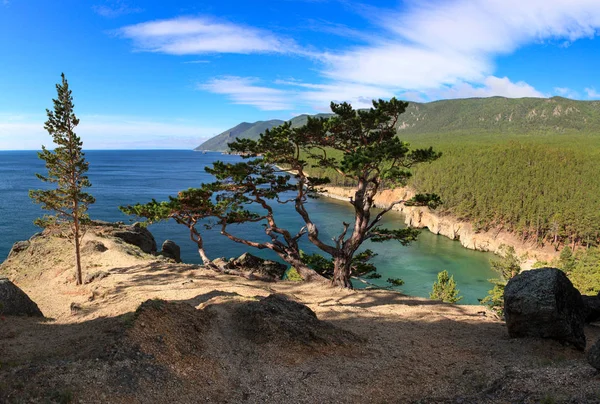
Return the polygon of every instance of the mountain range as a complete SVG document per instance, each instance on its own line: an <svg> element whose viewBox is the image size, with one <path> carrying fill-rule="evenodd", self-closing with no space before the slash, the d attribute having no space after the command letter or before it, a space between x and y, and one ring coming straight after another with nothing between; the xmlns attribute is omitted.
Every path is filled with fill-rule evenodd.
<svg viewBox="0 0 600 404"><path fill-rule="evenodd" d="M561 97L543 98L518 98L492 97L488 98L479 98L444 100L425 103L411 102L397 124L399 134L439 134L457 132L463 133L512 134L533 134L542 132L600 134L600 101L579 101ZM238 138L246 138L257 139L265 130L285 123L276 119L251 123L244 122L204 142L193 150L227 151L227 144ZM300 115L290 120L294 128L306 124L308 115ZM319 114L315 116L325 117L329 114Z"/></svg>

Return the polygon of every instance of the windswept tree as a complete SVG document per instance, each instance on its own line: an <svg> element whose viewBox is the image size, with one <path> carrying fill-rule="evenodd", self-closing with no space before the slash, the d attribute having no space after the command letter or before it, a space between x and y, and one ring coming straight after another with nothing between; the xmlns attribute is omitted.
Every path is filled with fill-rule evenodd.
<svg viewBox="0 0 600 404"><path fill-rule="evenodd" d="M229 192L221 193L218 199L225 204L247 202L260 206L266 213L265 232L272 238L270 243L261 243L236 237L229 233L226 226L231 220L223 222L222 233L235 241L259 248L271 248L297 269L300 262L298 241L305 233L310 242L333 259L332 285L350 288L355 254L365 240L376 242L395 240L405 245L416 238L418 231L410 228L393 230L380 227L380 220L398 203L435 208L440 202L439 196L433 194L417 195L410 200L395 202L372 217L375 195L384 188L405 185L411 174L409 170L416 164L435 160L441 155L430 148L410 150L409 145L396 137L396 123L408 104L394 98L389 101L373 101L373 109L356 111L349 103L331 103L333 118L309 118L305 126L293 129L289 122L265 132L259 140L239 139L229 145L232 151L239 152L250 161L234 164L215 163L208 171L229 188ZM354 184L353 195L349 202L354 210L354 223L343 223L337 236L331 241L323 239L306 206L309 198L317 196L320 187L329 182L328 178L316 178L309 175L310 167L319 167L331 170ZM302 228L294 233L277 226L272 203L292 204L304 223ZM274 166L286 166L294 175L278 173ZM244 217L238 217L238 222L244 222Z"/></svg>
<svg viewBox="0 0 600 404"><path fill-rule="evenodd" d="M213 191L209 186L205 186L201 188L192 188L178 193L177 197L169 197L169 201L157 202L156 200L143 204L139 204L124 206L120 206L121 211L129 215L134 215L145 219L151 223L172 219L177 223L188 227L190 238L197 246L198 252L204 264L209 265L211 261L208 257L204 249L204 245L202 236L198 226L204 219L222 216L222 209L212 202Z"/></svg>
<svg viewBox="0 0 600 404"><path fill-rule="evenodd" d="M89 205L95 202L95 198L84 190L92 185L86 175L89 165L82 150L82 141L74 131L79 122L73 111L74 107L72 93L63 72L61 83L56 85L57 93L57 98L53 99L54 111L46 110L48 118L44 127L52 137L54 144L54 150L49 150L42 146L42 151L38 153L39 158L45 161L45 166L48 171L47 175L35 174L44 183L54 184L56 188L34 190L30 190L29 195L34 202L41 204L42 209L55 212L54 214L46 215L42 218L36 219L35 224L42 227L47 227L51 225L61 225L68 223L70 230L69 238L75 246L76 270L76 281L78 285L82 284L82 273L80 253L80 245L85 233L84 224L88 218L87 211Z"/></svg>

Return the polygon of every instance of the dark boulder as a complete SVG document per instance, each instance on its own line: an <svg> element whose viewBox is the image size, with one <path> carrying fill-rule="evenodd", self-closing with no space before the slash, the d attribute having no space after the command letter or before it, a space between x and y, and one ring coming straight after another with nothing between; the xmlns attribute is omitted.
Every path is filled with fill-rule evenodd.
<svg viewBox="0 0 600 404"><path fill-rule="evenodd" d="M229 264L237 269L250 272L251 273L266 276L277 280L282 279L287 267L284 265L275 261L267 260L255 256L249 253L245 253Z"/></svg>
<svg viewBox="0 0 600 404"><path fill-rule="evenodd" d="M166 240L162 245L161 250L161 255L174 260L178 263L182 262L180 252L180 248L174 241L170 240Z"/></svg>
<svg viewBox="0 0 600 404"><path fill-rule="evenodd" d="M294 344L307 345L343 345L360 342L361 338L351 332L341 329L328 322L319 320L314 312L307 306L289 299L285 295L273 294L256 302L249 302L239 306L234 314L235 326L243 337L258 344L269 343L281 344L288 347Z"/></svg>
<svg viewBox="0 0 600 404"><path fill-rule="evenodd" d="M585 307L580 293L572 284L563 272L555 268L542 268L525 271L514 277L507 284L504 291L504 310L508 332L511 337L535 337L548 338L573 344L577 348L581 350L585 349L586 343L586 338L584 333Z"/></svg>
<svg viewBox="0 0 600 404"><path fill-rule="evenodd" d="M588 323L594 322L600 320L600 295L596 296L589 296L583 295L582 297L585 308L585 313L586 317L585 321Z"/></svg>
<svg viewBox="0 0 600 404"><path fill-rule="evenodd" d="M600 338L589 350L587 354L587 359L589 364L593 367L599 370L600 370Z"/></svg>
<svg viewBox="0 0 600 404"><path fill-rule="evenodd" d="M25 241L19 241L13 244L13 245L8 255L8 259L15 257L15 256L23 251L27 250L30 246L31 242L27 240Z"/></svg>
<svg viewBox="0 0 600 404"><path fill-rule="evenodd" d="M35 302L34 302L19 288L6 278L0 278L0 314L4 315L19 316L26 316L43 317L42 313Z"/></svg>
<svg viewBox="0 0 600 404"><path fill-rule="evenodd" d="M118 238L129 244L137 246L144 252L149 254L157 252L157 245L154 237L150 231L138 223L136 223L130 226L122 227L115 230L112 234L113 236Z"/></svg>

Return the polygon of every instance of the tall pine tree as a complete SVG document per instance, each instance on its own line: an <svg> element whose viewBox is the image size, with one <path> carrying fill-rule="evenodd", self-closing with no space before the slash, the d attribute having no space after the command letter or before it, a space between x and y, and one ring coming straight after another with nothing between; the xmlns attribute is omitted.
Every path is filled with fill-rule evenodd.
<svg viewBox="0 0 600 404"><path fill-rule="evenodd" d="M44 210L53 211L53 215L45 215L34 222L38 226L45 227L68 223L70 231L70 238L75 246L76 266L76 281L78 285L82 285L82 273L80 253L81 241L85 233L83 225L88 218L87 213L88 206L96 201L94 197L83 191L91 185L86 174L89 164L85 159L82 149L82 141L73 130L80 123L73 111L74 107L72 93L63 72L61 83L56 85L58 98L53 99L54 111L46 110L48 118L44 127L52 137L55 146L53 150L49 150L43 145L38 157L43 160L48 171L48 175L35 174L41 181L55 185L55 188L48 189L30 190L29 195L34 202L41 204Z"/></svg>

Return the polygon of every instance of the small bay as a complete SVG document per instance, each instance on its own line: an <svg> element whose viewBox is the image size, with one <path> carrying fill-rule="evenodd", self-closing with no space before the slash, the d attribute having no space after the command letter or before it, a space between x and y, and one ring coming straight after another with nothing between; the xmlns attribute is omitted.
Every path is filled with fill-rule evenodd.
<svg viewBox="0 0 600 404"><path fill-rule="evenodd" d="M184 150L144 150L104 151L86 151L86 157L90 164L89 176L93 186L89 190L98 200L88 211L93 219L130 222L130 218L119 212L118 206L148 201L152 199L163 200L181 190L198 186L204 182L210 182L214 179L203 170L215 160L238 161L240 157L213 153L200 153ZM421 232L418 241L405 248L395 241L379 244L367 242L364 248L372 248L378 255L373 259L383 277L372 282L385 286L387 278L402 278L406 284L396 289L410 295L427 297L438 272L446 270L453 275L464 298L460 303L473 304L485 296L490 285L486 280L495 276L489 265L491 254L468 250L455 241L425 231ZM28 198L28 190L43 187L43 183L35 177L35 172L45 174L44 164L34 151L0 151L0 260L4 259L15 241L26 239L39 230L31 222L44 212ZM352 222L352 210L348 203L327 198L309 201L309 209L326 240L340 232L342 221ZM183 262L201 263L186 228L170 222L149 226L159 245L167 238L181 245ZM248 251L264 257L277 258L270 251L253 251L248 247L230 241L213 229L204 232L206 251L211 258L236 256ZM301 221L291 205L277 206L278 225L297 231L301 226ZM265 239L262 227L254 224L232 227L232 232L243 237ZM383 224L390 227L402 227L403 219L399 213L389 212ZM318 251L306 240L302 248L309 253Z"/></svg>

